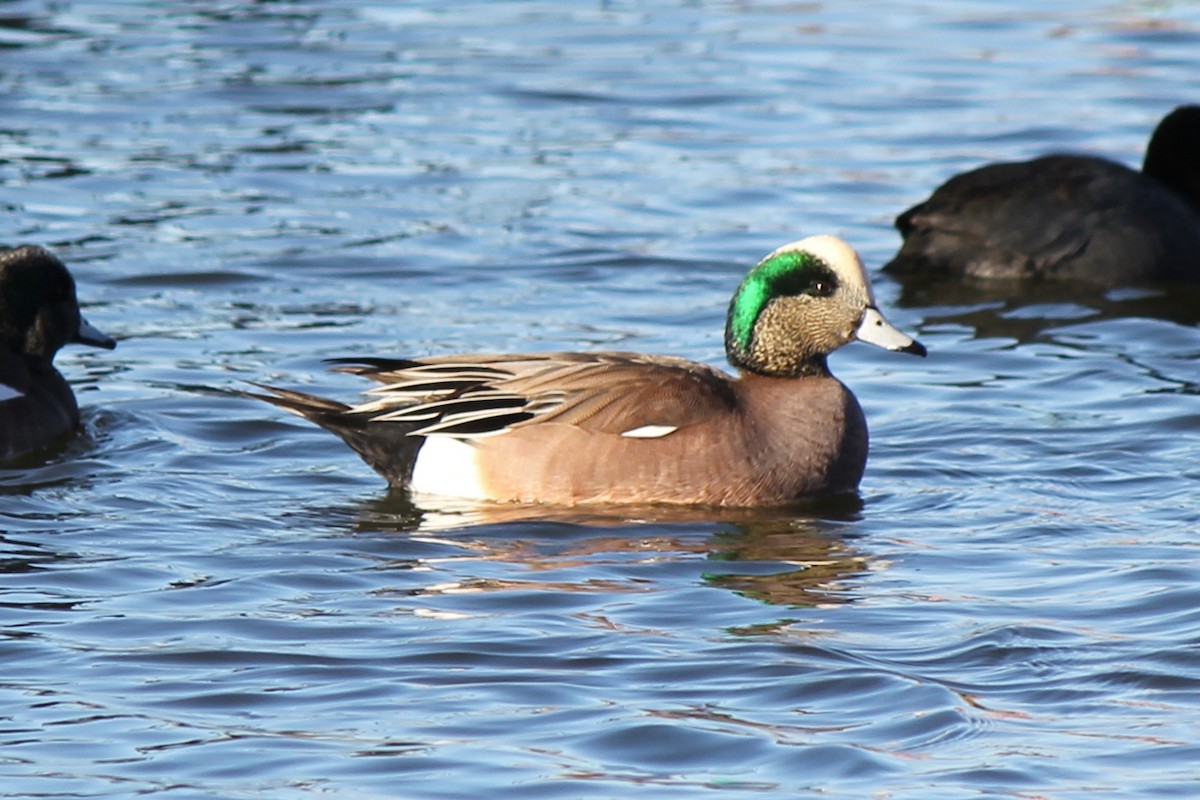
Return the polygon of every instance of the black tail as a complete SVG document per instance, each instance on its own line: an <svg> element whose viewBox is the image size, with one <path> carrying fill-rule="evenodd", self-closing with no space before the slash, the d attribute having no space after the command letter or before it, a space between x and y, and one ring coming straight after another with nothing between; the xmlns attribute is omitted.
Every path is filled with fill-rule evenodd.
<svg viewBox="0 0 1200 800"><path fill-rule="evenodd" d="M407 435L420 426L411 423L377 422L372 421L377 412L356 412L350 405L305 393L254 383L253 385L270 394L243 391L238 394L264 401L305 418L339 437L369 465L385 478L392 486L403 487L409 483L418 450L424 441L424 437Z"/></svg>

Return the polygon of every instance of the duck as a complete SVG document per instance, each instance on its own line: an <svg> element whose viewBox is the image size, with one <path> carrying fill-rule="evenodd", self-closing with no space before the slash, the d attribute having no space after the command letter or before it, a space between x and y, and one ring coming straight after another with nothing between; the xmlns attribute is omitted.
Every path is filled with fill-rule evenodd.
<svg viewBox="0 0 1200 800"><path fill-rule="evenodd" d="M73 277L61 260L39 244L0 249L0 459L9 459L51 446L78 428L80 421L78 405L70 385L52 363L56 353L64 344L75 343L112 350L117 342L85 321L79 309Z"/></svg>
<svg viewBox="0 0 1200 800"><path fill-rule="evenodd" d="M613 351L331 359L331 369L375 382L361 403L351 404L258 382L243 394L271 403L334 433L392 485L417 497L441 497L488 503L533 503L557 506L664 503L717 506L785 505L812 496L851 493L857 489L867 460L868 431L864 413L853 393L829 371L827 355L855 339L890 350L925 356L926 348L885 320L877 305L863 263L853 248L835 235L816 235L776 248L745 275L729 304L724 339L727 358L739 375L679 357Z"/></svg>
<svg viewBox="0 0 1200 800"><path fill-rule="evenodd" d="M1149 141L1141 171L1092 155L1052 154L1026 161L988 164L950 178L922 202L899 214L894 221L903 241L895 256L881 269L891 275L924 277L959 276L977 280L1068 281L1110 287L1157 281L1200 281L1200 105L1181 105L1160 120Z"/></svg>

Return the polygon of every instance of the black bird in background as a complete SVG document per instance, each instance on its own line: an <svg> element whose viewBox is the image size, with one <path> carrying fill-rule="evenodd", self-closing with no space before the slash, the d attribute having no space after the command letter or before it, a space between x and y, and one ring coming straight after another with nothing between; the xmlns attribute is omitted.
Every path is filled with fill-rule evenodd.
<svg viewBox="0 0 1200 800"><path fill-rule="evenodd" d="M1063 279L1112 287L1142 281L1200 281L1200 105L1174 108L1158 125L1149 142L1141 172L1101 157L1057 154L1020 162L990 164L956 176L937 188L928 199L900 214L894 222L905 242L883 270L901 277L962 276L979 279Z"/></svg>

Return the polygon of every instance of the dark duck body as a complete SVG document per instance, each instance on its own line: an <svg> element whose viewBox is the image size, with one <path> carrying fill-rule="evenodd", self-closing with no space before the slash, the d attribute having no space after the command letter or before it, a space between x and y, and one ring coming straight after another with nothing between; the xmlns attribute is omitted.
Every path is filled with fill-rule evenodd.
<svg viewBox="0 0 1200 800"><path fill-rule="evenodd" d="M931 278L957 276L983 280L1063 280L1110 286L1149 281L1200 281L1200 106L1180 106L1162 119L1151 137L1141 171L1095 156L1056 154L1021 162L990 164L956 176L937 188L928 199L900 214L894 222L904 241L895 256L883 269L895 275Z"/></svg>
<svg viewBox="0 0 1200 800"><path fill-rule="evenodd" d="M60 260L41 246L25 245L0 251L0 458L10 458L50 446L74 431L79 426L79 410L71 387L53 364L54 355L65 344L76 343L111 349L116 343L86 322L80 314L74 280Z"/></svg>

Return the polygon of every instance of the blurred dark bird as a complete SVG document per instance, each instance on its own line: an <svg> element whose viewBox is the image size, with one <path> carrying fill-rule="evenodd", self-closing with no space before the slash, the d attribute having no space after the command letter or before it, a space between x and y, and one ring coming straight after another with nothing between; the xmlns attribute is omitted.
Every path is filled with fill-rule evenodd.
<svg viewBox="0 0 1200 800"><path fill-rule="evenodd" d="M953 177L935 190L928 199L898 215L895 224L904 240L897 254L883 269L897 276L955 275L983 279L1061 279L1110 286L1153 280L1200 281L1200 106L1179 106L1160 121L1149 142L1141 172L1102 158L1082 155L1054 154L1022 162L990 164Z"/></svg>

